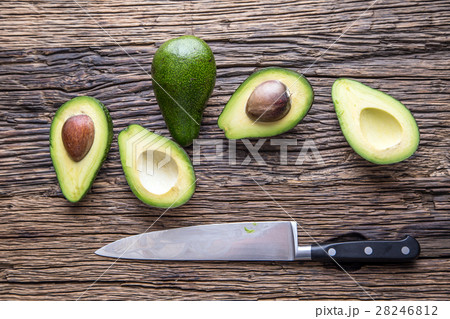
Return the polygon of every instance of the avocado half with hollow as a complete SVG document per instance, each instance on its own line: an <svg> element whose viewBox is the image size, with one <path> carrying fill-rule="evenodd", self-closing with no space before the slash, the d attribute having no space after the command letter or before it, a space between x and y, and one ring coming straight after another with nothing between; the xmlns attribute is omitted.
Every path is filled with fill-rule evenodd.
<svg viewBox="0 0 450 319"><path fill-rule="evenodd" d="M113 126L111 118L107 109L102 103L94 98L86 96L81 96L72 99L61 106L56 113L52 122L50 132L50 153L60 187L64 196L71 202L77 202L82 199L90 188L102 164L106 158L110 148L113 134Z"/></svg>
<svg viewBox="0 0 450 319"><path fill-rule="evenodd" d="M128 184L135 195L143 202L154 207L167 208L174 208L184 204L190 199L194 192L196 182L194 170L188 156L182 148L174 142L162 136L156 134L138 125L133 124L126 129L120 132L118 139L121 162Z"/></svg>
<svg viewBox="0 0 450 319"><path fill-rule="evenodd" d="M230 99L226 105L218 120L219 127L224 130L225 136L229 139L235 139L255 137L267 137L280 134L289 130L298 124L304 117L312 105L314 96L312 88L308 81L303 76L296 72L287 69L275 67L270 67L258 71L254 73L242 83Z"/></svg>
<svg viewBox="0 0 450 319"><path fill-rule="evenodd" d="M360 156L373 163L380 164L387 164L399 162L411 156L418 149L419 139L419 131L415 119L407 108L401 103L387 94L350 79L341 78L335 81L332 88L332 97L341 129L348 143Z"/></svg>

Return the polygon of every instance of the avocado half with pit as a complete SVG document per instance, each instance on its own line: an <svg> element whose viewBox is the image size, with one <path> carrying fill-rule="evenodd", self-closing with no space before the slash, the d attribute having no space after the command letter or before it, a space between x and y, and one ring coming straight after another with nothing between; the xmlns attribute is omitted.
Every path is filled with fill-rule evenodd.
<svg viewBox="0 0 450 319"><path fill-rule="evenodd" d="M332 88L332 97L341 129L348 143L360 156L373 163L380 164L389 164L399 162L411 156L419 146L419 130L414 118L408 109L396 99L378 90L369 87L359 82L344 78L335 81Z"/></svg>
<svg viewBox="0 0 450 319"><path fill-rule="evenodd" d="M56 113L52 122L50 132L50 153L60 187L65 198L72 202L77 202L83 198L90 188L102 164L106 158L110 148L113 134L113 126L111 118L107 109L102 103L94 98L87 96L81 96L72 99L61 106Z"/></svg>
<svg viewBox="0 0 450 319"><path fill-rule="evenodd" d="M174 208L182 205L190 199L195 190L196 182L194 170L190 160L185 151L176 143L162 136L156 134L138 125L133 124L126 129L120 132L118 139L121 162L128 183L133 193L143 202L151 206L163 208Z"/></svg>
<svg viewBox="0 0 450 319"><path fill-rule="evenodd" d="M228 139L237 139L255 137L267 137L277 135L290 130L302 120L312 105L314 96L312 88L308 81L301 75L297 72L282 68L276 67L270 67L258 71L254 73L242 83L232 96L226 105L218 120L218 126L224 131L225 135Z"/></svg>

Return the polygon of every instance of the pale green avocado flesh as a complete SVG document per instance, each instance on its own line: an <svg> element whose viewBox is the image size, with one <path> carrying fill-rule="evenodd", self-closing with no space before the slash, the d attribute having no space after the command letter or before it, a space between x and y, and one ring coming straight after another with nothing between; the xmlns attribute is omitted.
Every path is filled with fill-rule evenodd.
<svg viewBox="0 0 450 319"><path fill-rule="evenodd" d="M260 70L254 73L242 83L232 96L226 105L218 120L218 126L224 131L225 135L228 139L236 139L256 137L265 137L274 136L285 132L291 129L299 123L304 117L312 105L314 96L312 88L308 81L304 77L298 73L287 69L275 67L271 67ZM282 118L276 121L270 122L253 121L246 113L246 107L248 99L257 86L269 80L277 80L284 84L287 88L290 99L291 106L289 112Z"/></svg>
<svg viewBox="0 0 450 319"><path fill-rule="evenodd" d="M82 199L91 187L96 176L109 151L113 134L113 126L111 118L107 109L102 103L94 98L87 96L81 96L72 99L61 106L56 113L52 122L50 132L50 153L60 187L65 198L72 202L77 202ZM82 160L75 162L69 155L63 143L62 136L62 129L66 121L71 117L82 114L88 115L94 123L95 135L92 145L89 151Z"/></svg>
<svg viewBox="0 0 450 319"><path fill-rule="evenodd" d="M332 88L332 97L341 129L348 143L360 156L373 163L380 164L389 164L399 162L411 156L418 149L419 139L419 131L415 119L407 108L401 103L387 94L350 79L341 78L335 81Z"/></svg>
<svg viewBox="0 0 450 319"><path fill-rule="evenodd" d="M138 125L133 124L126 129L120 132L118 139L121 162L128 183L133 193L143 202L151 206L163 208L174 208L182 205L188 201L192 196L195 190L196 184L194 169L188 156L182 148L174 142L162 136L156 134Z"/></svg>

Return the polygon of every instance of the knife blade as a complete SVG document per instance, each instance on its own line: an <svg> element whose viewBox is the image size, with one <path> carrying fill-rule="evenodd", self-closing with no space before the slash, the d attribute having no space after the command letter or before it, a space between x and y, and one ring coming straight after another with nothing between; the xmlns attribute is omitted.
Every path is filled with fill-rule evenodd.
<svg viewBox="0 0 450 319"><path fill-rule="evenodd" d="M108 257L126 259L149 260L236 261L282 261L309 260L347 262L397 262L410 261L416 258L420 252L420 245L413 237L409 236L401 240L383 240L372 241L368 240L345 242L330 243L319 245L298 246L297 227L296 222L282 221L274 221L276 222L236 223L204 225L149 232L120 239L105 246L96 251L97 255Z"/></svg>

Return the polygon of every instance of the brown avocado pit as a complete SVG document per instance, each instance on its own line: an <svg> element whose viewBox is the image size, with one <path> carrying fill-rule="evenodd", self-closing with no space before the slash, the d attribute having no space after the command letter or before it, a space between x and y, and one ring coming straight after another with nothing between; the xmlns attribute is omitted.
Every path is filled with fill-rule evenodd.
<svg viewBox="0 0 450 319"><path fill-rule="evenodd" d="M246 113L248 117L255 121L264 122L273 122L281 119L287 115L291 107L290 98L287 87L281 82L277 80L270 80L262 83L255 88L248 100L246 106Z"/></svg>
<svg viewBox="0 0 450 319"><path fill-rule="evenodd" d="M92 146L94 140L95 132L95 128L94 123L89 116L84 114L80 114L71 117L67 119L63 126L62 131L62 140L65 148L71 159L77 162L81 161L88 153Z"/></svg>

